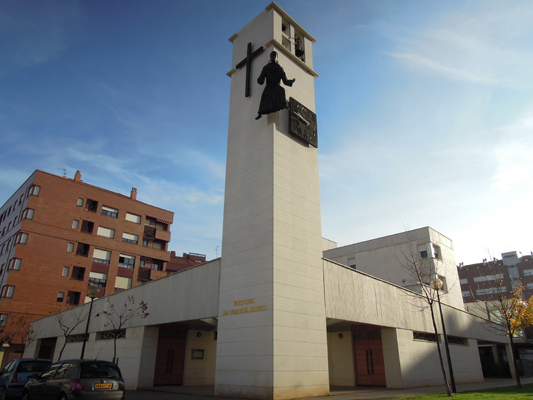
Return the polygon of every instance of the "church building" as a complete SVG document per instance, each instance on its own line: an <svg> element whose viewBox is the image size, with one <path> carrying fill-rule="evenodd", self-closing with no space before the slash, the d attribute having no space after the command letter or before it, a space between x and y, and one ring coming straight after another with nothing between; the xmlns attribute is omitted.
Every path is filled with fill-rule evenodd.
<svg viewBox="0 0 533 400"><path fill-rule="evenodd" d="M439 337L434 334L432 319L420 288L436 276L443 282L443 314L450 343L450 351L456 383L483 381L478 346L507 342L505 338L492 336L483 326L483 320L464 311L451 240L429 227L338 248L334 242L322 239L314 81L318 75L313 66L313 36L273 2L264 11L229 39L233 44L232 69L227 73L231 80L222 250L221 257L93 302L85 358L113 359L113 334L117 334L117 358L128 389L147 388L159 385L212 385L214 395L264 399L283 399L328 395L331 386L383 386L391 389L443 384L437 353L437 341L442 340L438 315ZM54 360L67 339L62 358L79 358L85 329L83 323L65 339L54 315L32 323L36 340L26 349L25 356L37 356L42 342L56 341ZM133 318L110 336L106 320L96 316L114 305L118 311L129 297L149 305L147 318ZM427 272L416 281L409 272L410 264L424 265ZM63 312L70 313L89 304Z"/></svg>

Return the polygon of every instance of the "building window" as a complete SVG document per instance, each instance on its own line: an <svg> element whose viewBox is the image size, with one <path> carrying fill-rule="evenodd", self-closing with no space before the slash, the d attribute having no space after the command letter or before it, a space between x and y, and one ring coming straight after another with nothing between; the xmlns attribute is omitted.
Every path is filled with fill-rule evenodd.
<svg viewBox="0 0 533 400"><path fill-rule="evenodd" d="M111 252L109 251L98 249L94 249L93 256L93 262L103 264L109 265L111 257Z"/></svg>
<svg viewBox="0 0 533 400"><path fill-rule="evenodd" d="M132 269L134 269L135 259L135 258L136 257L127 255L121 254L120 253L118 266L121 267Z"/></svg>
<svg viewBox="0 0 533 400"><path fill-rule="evenodd" d="M527 289L533 289L533 283L527 283Z"/></svg>
<svg viewBox="0 0 533 400"><path fill-rule="evenodd" d="M63 277L68 277L69 275L70 267L63 267L62 276Z"/></svg>
<svg viewBox="0 0 533 400"><path fill-rule="evenodd" d="M71 279L84 281L85 269L86 268L81 267L74 266L73 269L71 277Z"/></svg>
<svg viewBox="0 0 533 400"><path fill-rule="evenodd" d="M74 220L72 224L72 229L78 229L79 225L79 221L78 220Z"/></svg>
<svg viewBox="0 0 533 400"><path fill-rule="evenodd" d="M428 258L428 255L427 250L422 250L424 251L420 251L420 258L424 259Z"/></svg>
<svg viewBox="0 0 533 400"><path fill-rule="evenodd" d="M0 314L0 327L5 327L7 322L8 314Z"/></svg>
<svg viewBox="0 0 533 400"><path fill-rule="evenodd" d="M87 257L88 257L89 252L90 248L90 245L82 243L78 243L77 252L76 250L76 255Z"/></svg>
<svg viewBox="0 0 533 400"><path fill-rule="evenodd" d="M152 268L154 270L162 270L162 262L158 261L153 261Z"/></svg>
<svg viewBox="0 0 533 400"><path fill-rule="evenodd" d="M147 239L143 239L142 242L142 246L147 247L148 247L148 241Z"/></svg>
<svg viewBox="0 0 533 400"><path fill-rule="evenodd" d="M13 258L9 261L8 265L8 269L11 270L20 270L21 263L21 259L17 258Z"/></svg>
<svg viewBox="0 0 533 400"><path fill-rule="evenodd" d="M82 224L81 231L84 232L92 234L94 227L94 223L90 221L84 220L83 219Z"/></svg>
<svg viewBox="0 0 533 400"><path fill-rule="evenodd" d="M419 340L432 342L436 342L437 340L437 336L433 333L417 332L413 332L413 340Z"/></svg>
<svg viewBox="0 0 533 400"><path fill-rule="evenodd" d="M127 289L131 288L132 280L132 278L129 278L117 276L116 279L115 284L115 288L118 289Z"/></svg>
<svg viewBox="0 0 533 400"><path fill-rule="evenodd" d="M118 216L118 209L113 208L106 206L102 206L101 214L104 215L111 216L109 217L117 218Z"/></svg>
<svg viewBox="0 0 533 400"><path fill-rule="evenodd" d="M505 286L501 287L496 287L492 288L480 289L476 290L476 295L480 295L495 294L499 292L503 293L508 291L507 290Z"/></svg>
<svg viewBox="0 0 533 400"><path fill-rule="evenodd" d="M68 243L67 248L67 252L73 252L74 250L74 243Z"/></svg>
<svg viewBox="0 0 533 400"><path fill-rule="evenodd" d="M470 297L471 294L470 291L462 291L462 296L465 297Z"/></svg>
<svg viewBox="0 0 533 400"><path fill-rule="evenodd" d="M57 298L57 302L63 302L64 298L64 292L58 292Z"/></svg>
<svg viewBox="0 0 533 400"><path fill-rule="evenodd" d="M68 291L66 303L70 305L79 305L81 293L79 292L72 291Z"/></svg>
<svg viewBox="0 0 533 400"><path fill-rule="evenodd" d="M15 286L9 286L7 285L3 287L0 296L3 298L12 298L15 288Z"/></svg>
<svg viewBox="0 0 533 400"><path fill-rule="evenodd" d="M86 202L86 210L92 212L96 212L98 207L98 201L96 201L91 199L87 199Z"/></svg>
<svg viewBox="0 0 533 400"><path fill-rule="evenodd" d="M146 217L145 220L144 225L147 226L151 226L155 227L156 222L154 218L148 217Z"/></svg>
<svg viewBox="0 0 533 400"><path fill-rule="evenodd" d="M19 233L17 236L16 243L19 244L25 244L27 243L28 235L27 233Z"/></svg>
<svg viewBox="0 0 533 400"><path fill-rule="evenodd" d="M138 224L142 223L141 222L141 216L130 213L127 212L125 217L126 221L132 222Z"/></svg>
<svg viewBox="0 0 533 400"><path fill-rule="evenodd" d="M102 287L106 288L107 278L107 274L93 272L89 272L89 286Z"/></svg>
<svg viewBox="0 0 533 400"><path fill-rule="evenodd" d="M33 209L28 208L26 209L25 209L22 215L22 218L31 220L33 219L34 211Z"/></svg>
<svg viewBox="0 0 533 400"><path fill-rule="evenodd" d="M78 198L77 202L77 206L80 207L84 206L83 205L84 199L82 198Z"/></svg>
<svg viewBox="0 0 533 400"><path fill-rule="evenodd" d="M462 278L464 279L460 279L460 283L461 285L466 284L468 283L468 279L466 278Z"/></svg>
<svg viewBox="0 0 533 400"><path fill-rule="evenodd" d="M523 271L523 275L525 276L529 276L533 275L533 269L526 269L524 270Z"/></svg>
<svg viewBox="0 0 533 400"><path fill-rule="evenodd" d="M29 194L35 196L39 196L40 192L40 186L34 185L30 188L29 193Z"/></svg>
<svg viewBox="0 0 533 400"><path fill-rule="evenodd" d="M138 244L138 235L123 232L122 239L122 241L134 244Z"/></svg>
<svg viewBox="0 0 533 400"><path fill-rule="evenodd" d="M440 259L441 254L440 247L435 245L431 244L432 245L433 253L434 258L439 259Z"/></svg>
<svg viewBox="0 0 533 400"><path fill-rule="evenodd" d="M114 229L107 228L100 226L99 226L97 230L97 235L100 236L110 238L114 239L115 231Z"/></svg>
<svg viewBox="0 0 533 400"><path fill-rule="evenodd" d="M497 280L502 280L504 276L502 275L504 274L496 274L494 275L486 275L478 277L474 277L474 282L478 283L479 282L485 282Z"/></svg>

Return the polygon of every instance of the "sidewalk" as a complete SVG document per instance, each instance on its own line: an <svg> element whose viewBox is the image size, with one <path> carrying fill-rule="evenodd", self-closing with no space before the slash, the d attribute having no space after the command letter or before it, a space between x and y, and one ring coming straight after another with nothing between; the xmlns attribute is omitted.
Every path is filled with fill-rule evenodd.
<svg viewBox="0 0 533 400"><path fill-rule="evenodd" d="M445 386L433 386L431 387L426 387L402 389L389 389L378 387L331 387L330 395L325 397L317 397L309 398L309 400L377 400L392 399L415 396L421 396L431 394L446 393ZM127 391L126 400L198 400L202 399L219 400L233 400L233 398L221 397L214 397L214 386L168 386L154 388L147 390ZM457 384L457 392L464 392L517 385L515 379L486 379L483 383ZM521 378L522 384L533 384L533 378Z"/></svg>

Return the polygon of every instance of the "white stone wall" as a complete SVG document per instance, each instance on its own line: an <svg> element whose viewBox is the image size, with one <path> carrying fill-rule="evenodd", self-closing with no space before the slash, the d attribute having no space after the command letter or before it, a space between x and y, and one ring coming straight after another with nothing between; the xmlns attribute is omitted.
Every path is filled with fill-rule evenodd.
<svg viewBox="0 0 533 400"><path fill-rule="evenodd" d="M352 332L350 331L342 331L338 332L327 332L328 342L328 355L329 377L329 384L333 386L355 386L354 358ZM340 334L342 334L342 338L338 338Z"/></svg>
<svg viewBox="0 0 533 400"><path fill-rule="evenodd" d="M410 242L416 257L420 256L418 246L423 246L432 243L440 247L440 259L429 258L420 261L421 269L432 275L436 269L438 274L446 278L447 291L442 293L442 302L464 310L463 301L453 249L453 241L429 227L425 227L397 234L353 244L324 251L324 257L333 261L349 266L349 260L354 260L357 270L364 272L403 287L419 292L420 290L417 280L410 275L406 267L410 258Z"/></svg>
<svg viewBox="0 0 533 400"><path fill-rule="evenodd" d="M215 385L216 352L216 348L215 331L204 331L191 329L187 333L185 360L184 386L205 385ZM204 350L204 359L192 359L192 349L200 349Z"/></svg>

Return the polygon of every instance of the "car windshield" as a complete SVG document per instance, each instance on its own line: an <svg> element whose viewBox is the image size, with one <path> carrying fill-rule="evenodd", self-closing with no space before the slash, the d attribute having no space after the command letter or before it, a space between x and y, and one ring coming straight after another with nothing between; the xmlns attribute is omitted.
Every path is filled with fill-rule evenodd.
<svg viewBox="0 0 533 400"><path fill-rule="evenodd" d="M81 374L80 378L108 378L121 379L120 369L115 365L110 363L92 362L82 363Z"/></svg>
<svg viewBox="0 0 533 400"><path fill-rule="evenodd" d="M17 368L17 372L22 373L39 373L43 371L52 364L50 362L36 361L28 361L26 362L21 362Z"/></svg>

